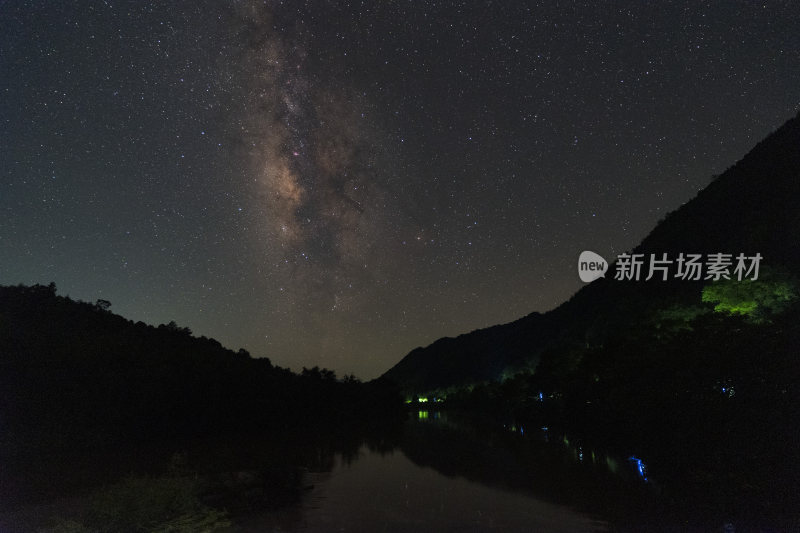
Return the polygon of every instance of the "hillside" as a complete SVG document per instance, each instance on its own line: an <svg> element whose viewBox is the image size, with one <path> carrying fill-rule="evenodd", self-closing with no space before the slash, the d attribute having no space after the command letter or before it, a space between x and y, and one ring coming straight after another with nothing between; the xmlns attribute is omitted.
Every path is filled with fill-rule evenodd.
<svg viewBox="0 0 800 533"><path fill-rule="evenodd" d="M155 327L139 322L135 323L109 311L110 302L87 303L56 295L55 284L30 286L0 287L0 417L4 429L0 444L0 452L16 452L24 448L70 447L85 441L97 446L105 442L189 437L227 431L257 432L318 424L345 424L349 420L342 415L355 407L379 409L393 398L390 390L362 384L350 376L338 381L332 371L306 368L300 375L272 365L267 358L252 358L245 350L231 351L212 338L194 337L189 330L172 323Z"/></svg>
<svg viewBox="0 0 800 533"><path fill-rule="evenodd" d="M568 302L545 314L534 313L511 323L479 330L454 338L439 339L428 347L413 350L383 375L407 390L421 392L478 382L496 380L521 368L534 369L542 355L550 351L568 352L571 346L584 347L602 343L604 339L636 326L641 321L669 308L699 304L704 283L680 280L640 282L613 280L614 265L610 265L610 275L581 288ZM800 242L793 237L800 227L800 120L799 114L754 147L747 155L712 182L693 199L665 217L633 252L663 254L674 259L680 253L699 253L762 254L765 268L797 274L800 257Z"/></svg>

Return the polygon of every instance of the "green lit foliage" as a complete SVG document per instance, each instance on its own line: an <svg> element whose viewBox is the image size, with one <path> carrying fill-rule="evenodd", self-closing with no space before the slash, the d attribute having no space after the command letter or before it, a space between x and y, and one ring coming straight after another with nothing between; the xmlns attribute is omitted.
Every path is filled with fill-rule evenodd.
<svg viewBox="0 0 800 533"><path fill-rule="evenodd" d="M673 305L657 312L654 323L656 329L673 333L683 330L692 330L691 323L698 317L709 312L708 309L698 305L687 306L683 305Z"/></svg>
<svg viewBox="0 0 800 533"><path fill-rule="evenodd" d="M714 312L745 316L752 320L761 321L772 315L780 313L790 305L798 296L797 283L793 278L787 275L769 272L763 272L758 280L720 280L704 287L702 293L702 302L714 304Z"/></svg>
<svg viewBox="0 0 800 533"><path fill-rule="evenodd" d="M682 322L691 322L700 315L706 313L707 310L698 306L679 306L675 305L660 312L660 317L667 320Z"/></svg>
<svg viewBox="0 0 800 533"><path fill-rule="evenodd" d="M528 359L521 365L511 365L506 367L503 371L499 380L500 382L504 382L510 379L513 379L520 375L531 375L535 370L535 363L538 363L538 357L533 359Z"/></svg>

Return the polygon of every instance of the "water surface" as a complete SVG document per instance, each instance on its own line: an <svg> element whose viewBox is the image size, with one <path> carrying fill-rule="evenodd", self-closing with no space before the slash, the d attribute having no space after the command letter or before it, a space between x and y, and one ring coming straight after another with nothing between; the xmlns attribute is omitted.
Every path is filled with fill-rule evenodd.
<svg viewBox="0 0 800 533"><path fill-rule="evenodd" d="M446 476L429 467L423 467L412 462L400 449L387 453L375 452L364 446L355 460L349 461L338 458L331 473L312 473L307 477L314 485L302 506L302 517L295 528L300 531L514 531L584 532L605 530L604 523L568 507L543 501L530 495L488 486L457 476ZM257 530L254 524L247 529Z"/></svg>

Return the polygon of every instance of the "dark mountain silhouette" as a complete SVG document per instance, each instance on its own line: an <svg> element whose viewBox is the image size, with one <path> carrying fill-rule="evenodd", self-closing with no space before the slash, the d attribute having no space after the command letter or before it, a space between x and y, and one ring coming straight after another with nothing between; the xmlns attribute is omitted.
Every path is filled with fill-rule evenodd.
<svg viewBox="0 0 800 533"><path fill-rule="evenodd" d="M497 380L521 368L534 369L542 355L550 352L569 353L571 347L581 349L601 343L607 338L635 328L642 318L669 307L698 304L704 283L680 280L637 282L612 280L615 266L611 265L608 276L584 287L558 308L544 314L534 313L510 323L479 330L453 338L443 338L426 347L413 350L382 376L413 392L423 392L478 382ZM795 238L800 226L800 118L799 114L762 141L742 159L713 181L693 199L665 217L632 253L666 254L673 260L681 253L700 253L761 254L766 268L797 274L800 261L800 239Z"/></svg>
<svg viewBox="0 0 800 533"><path fill-rule="evenodd" d="M297 374L271 364L268 358L252 358L245 350L231 351L213 339L193 337L189 330L172 323L155 327L126 319L109 311L110 303L102 300L91 304L56 295L55 284L0 288L0 423L4 429L0 444L0 454L55 448L74 449L76 445L89 446L120 441L183 438L223 432L278 432L297 427L316 428L320 432L357 422L356 407L359 413L401 403L396 394L379 383L363 384L350 375L339 381L331 370L312 368Z"/></svg>

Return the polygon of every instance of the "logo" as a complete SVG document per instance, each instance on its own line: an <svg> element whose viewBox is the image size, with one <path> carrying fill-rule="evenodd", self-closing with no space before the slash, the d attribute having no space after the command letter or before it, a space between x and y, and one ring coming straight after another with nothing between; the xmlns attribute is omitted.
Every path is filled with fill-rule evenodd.
<svg viewBox="0 0 800 533"><path fill-rule="evenodd" d="M758 280L760 263L763 258L759 252L749 256L742 253L736 254L719 252L706 254L692 253L679 253L676 259L670 259L667 254L621 253L616 258L614 280L627 280L638 281L643 278L646 282L654 278L663 281L677 279L694 281L705 280L715 281L736 279L738 281L749 280L754 281ZM579 255L578 266L579 277L583 282L588 283L605 276L609 266L607 261L601 256L591 251L584 251Z"/></svg>
<svg viewBox="0 0 800 533"><path fill-rule="evenodd" d="M605 276L605 274L608 269L608 264L603 257L596 253L591 251L584 251L579 255L578 266L578 273L580 278L583 282L588 283Z"/></svg>

